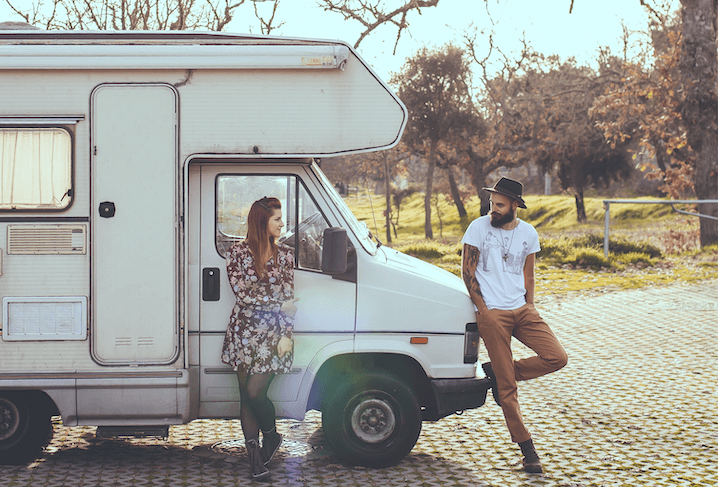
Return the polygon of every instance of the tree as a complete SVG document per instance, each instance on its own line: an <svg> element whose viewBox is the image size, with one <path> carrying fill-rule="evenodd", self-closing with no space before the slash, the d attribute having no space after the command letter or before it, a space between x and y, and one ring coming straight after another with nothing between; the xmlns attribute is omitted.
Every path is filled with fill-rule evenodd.
<svg viewBox="0 0 718 487"><path fill-rule="evenodd" d="M718 197L718 96L716 89L718 78L718 48L716 32L716 25L718 21L718 0L681 0L682 10L682 33L681 54L679 63L684 91L679 108L682 118L686 123L688 143L695 153L695 191L698 199L714 199ZM702 246L718 243L718 221L701 218L700 226L700 241ZM699 204L697 209L700 213L718 217L718 205Z"/></svg>
<svg viewBox="0 0 718 487"><path fill-rule="evenodd" d="M598 73L587 67L577 66L572 59L562 63L557 56L544 56L536 52L525 42L522 50L514 60L497 50L503 59L498 70L492 74L489 63L494 47L489 36L489 53L483 58L477 57L475 37L467 36L466 40L473 58L483 72L480 108L488 127L487 134L467 151L477 189L486 183L484 179L489 172L501 166L517 166L533 161L546 171L552 171L556 165L562 188L571 192L576 200L577 220L586 221L583 197L585 189L597 185L608 184L612 179L624 176L630 168L626 156L624 144L610 146L606 143L601 130L597 129L589 111L596 96L621 75L615 72L611 56L604 56ZM488 204L482 199L482 214L488 211Z"/></svg>
<svg viewBox="0 0 718 487"><path fill-rule="evenodd" d="M478 43L476 30L465 33L464 42L470 57L481 73L479 79L481 86L477 99L478 109L484 121L484 131L477 133L463 149L460 166L469 173L480 201L480 212L482 216L489 212L489 193L481 189L487 185L487 176L500 167L515 167L529 162L521 151L528 143L517 144L516 133L523 131L517 127L526 122L521 113L510 109L514 98L523 96L520 90L516 91L515 79L528 71L541 69L544 57L533 50L524 39L522 51L514 58L505 55L493 42L493 34L489 35L486 43ZM477 44L488 46L485 56L478 56ZM494 63L495 53L499 56L498 67Z"/></svg>
<svg viewBox="0 0 718 487"><path fill-rule="evenodd" d="M648 171L648 178L663 180L663 184L658 188L673 198L683 197L685 192L693 189L694 154L687 141L687 129L679 110L682 85L679 63L680 55L680 17L661 18L652 22L651 35L653 50L653 66L638 62L625 61L623 68L624 74L620 82L610 87L606 94L597 98L591 110L609 143L614 144L630 140L634 141L633 157L641 171Z"/></svg>
<svg viewBox="0 0 718 487"><path fill-rule="evenodd" d="M656 60L653 68L642 71L634 66L632 76L627 78L624 86L617 87L606 96L607 109L600 111L604 118L602 127L610 141L635 137L650 155L655 156L656 163L655 174L664 179L663 189L672 197L678 197L685 189L694 189L697 199L716 199L718 195L718 95L716 91L718 64L716 26L718 19L718 0L681 0L680 25L673 23L649 0L639 0L651 13L653 23L661 28L657 37L654 30ZM702 246L718 243L718 220L700 219L700 241ZM718 205L702 204L698 206L698 213L718 217Z"/></svg>
<svg viewBox="0 0 718 487"><path fill-rule="evenodd" d="M480 119L475 110L470 91L471 72L463 50L452 45L448 45L441 49L434 50L423 49L407 61L399 74L394 75L390 81L397 89L397 93L408 108L409 118L403 141L411 152L421 154L428 164L425 191L425 238L434 238L431 222L431 199L433 187L434 171L441 142L448 142L462 132L473 132L480 124Z"/></svg>
<svg viewBox="0 0 718 487"><path fill-rule="evenodd" d="M593 186L607 186L611 180L626 177L630 172L628 144L624 142L608 144L590 111L597 97L621 78L620 62L610 56L604 56L599 61L600 67L598 73L586 67L578 67L571 61L559 64L545 73L518 80L530 83L532 94L523 98L528 100L535 99L537 103L525 109L534 109L543 114L543 118L535 117L535 124L541 125L540 129L533 128L540 136L524 150L546 171L557 165L559 181L563 189L571 192L576 199L577 221L583 222L587 221L584 202L584 190Z"/></svg>
<svg viewBox="0 0 718 487"><path fill-rule="evenodd" d="M259 21L262 34L268 35L280 29L284 22L277 22L280 0L51 0L46 4L41 0L34 1L27 9L19 6L23 0L4 0L10 8L28 23L49 30L196 30L200 29L223 31L234 18L237 12L244 4L253 6L254 17ZM363 28L355 44L355 49L368 36L380 27L388 24L396 28L395 48L404 32L409 29L408 17L412 12L422 13L425 9L438 5L439 0L392 0L372 3L361 0L317 0L318 6L324 10L341 14L345 19L359 22ZM262 3L268 3L268 7L258 7Z"/></svg>
<svg viewBox="0 0 718 487"><path fill-rule="evenodd" d="M381 26L389 24L397 28L397 33L394 48L395 52L403 32L409 28L408 15L413 10L421 15L423 9L437 6L440 0L404 0L400 2L389 2L393 6L388 6L383 2L378 1L374 3L363 0L319 0L320 7L327 11L340 13L346 20L353 20L359 22L364 29L353 46L357 49L361 42L376 29Z"/></svg>
<svg viewBox="0 0 718 487"><path fill-rule="evenodd" d="M26 9L20 9L16 0L5 0L11 9L28 23L49 30L190 30L203 29L221 31L234 17L235 11L245 3L252 3L255 8L255 13L261 24L262 32L268 34L276 27L272 23L280 0L273 0L272 12L268 19L263 18L257 10L256 3L265 0L66 0L53 0L46 6L39 0Z"/></svg>
<svg viewBox="0 0 718 487"><path fill-rule="evenodd" d="M393 189L391 183L392 179L403 171L403 163L408 155L401 145L387 150L326 159L322 161L322 167L328 178L337 184L342 183L359 182L364 186L368 186L368 181L383 181L384 185L385 205L384 213L386 229L386 242L391 244L392 240L390 231L394 224L391 219L393 213L391 207Z"/></svg>

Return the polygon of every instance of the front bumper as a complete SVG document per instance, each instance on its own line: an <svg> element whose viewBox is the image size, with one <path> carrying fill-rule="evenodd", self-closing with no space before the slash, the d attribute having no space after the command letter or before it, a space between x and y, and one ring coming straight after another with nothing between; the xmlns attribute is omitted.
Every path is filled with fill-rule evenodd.
<svg viewBox="0 0 718 487"><path fill-rule="evenodd" d="M433 394L435 400L436 408L431 408L426 410L425 420L434 421L463 410L478 408L484 405L488 391L491 387L489 378L462 378L460 379L435 379L430 382Z"/></svg>

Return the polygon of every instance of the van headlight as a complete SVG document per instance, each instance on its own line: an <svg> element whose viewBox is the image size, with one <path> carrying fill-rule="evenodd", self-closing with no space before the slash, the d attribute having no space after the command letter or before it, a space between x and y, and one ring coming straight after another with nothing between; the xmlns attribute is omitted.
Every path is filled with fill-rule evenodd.
<svg viewBox="0 0 718 487"><path fill-rule="evenodd" d="M478 359L479 343L479 335L477 323L469 323L466 325L464 349L464 364L476 363Z"/></svg>

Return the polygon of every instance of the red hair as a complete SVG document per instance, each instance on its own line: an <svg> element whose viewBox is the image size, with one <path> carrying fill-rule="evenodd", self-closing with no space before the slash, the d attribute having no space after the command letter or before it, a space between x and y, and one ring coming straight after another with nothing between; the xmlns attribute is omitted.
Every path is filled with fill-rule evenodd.
<svg viewBox="0 0 718 487"><path fill-rule="evenodd" d="M274 240L274 237L269 235L267 224L276 210L281 210L281 202L276 198L269 198L265 197L253 203L247 218L247 242L256 264L256 268L260 276L266 274L266 265L269 260L277 255L277 246Z"/></svg>

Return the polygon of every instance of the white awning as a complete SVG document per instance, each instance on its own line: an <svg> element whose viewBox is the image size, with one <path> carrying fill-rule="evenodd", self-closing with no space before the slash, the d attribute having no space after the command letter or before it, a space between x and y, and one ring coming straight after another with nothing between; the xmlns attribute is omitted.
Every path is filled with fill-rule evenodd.
<svg viewBox="0 0 718 487"><path fill-rule="evenodd" d="M348 58L349 50L346 46L336 45L120 45L86 44L68 45L18 44L12 45L0 45L0 64L3 69L198 69L343 69Z"/></svg>

